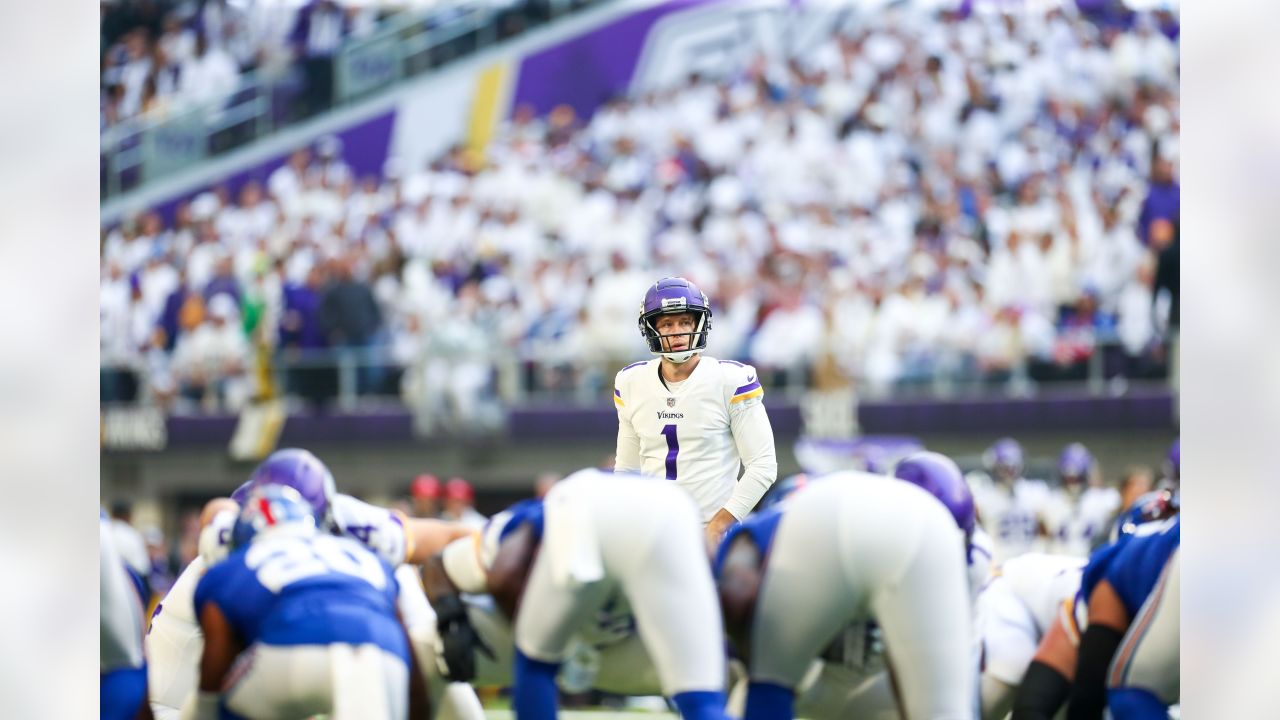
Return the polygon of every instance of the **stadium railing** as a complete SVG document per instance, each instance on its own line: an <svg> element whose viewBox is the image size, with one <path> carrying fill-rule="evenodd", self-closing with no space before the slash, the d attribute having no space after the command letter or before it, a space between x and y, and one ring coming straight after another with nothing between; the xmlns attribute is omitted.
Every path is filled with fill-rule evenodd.
<svg viewBox="0 0 1280 720"><path fill-rule="evenodd" d="M222 99L183 108L161 118L137 117L104 130L100 140L101 200L112 198L264 137L330 109L347 105L507 39L503 24L513 11L485 5L461 4L443 18L436 10L400 10L386 17L371 36L347 39L334 59L332 104L325 108L304 108L305 81L296 65L274 72L259 70L243 74L237 89ZM559 19L570 13L613 0L550 0L535 4L541 11L521 14L522 30Z"/></svg>

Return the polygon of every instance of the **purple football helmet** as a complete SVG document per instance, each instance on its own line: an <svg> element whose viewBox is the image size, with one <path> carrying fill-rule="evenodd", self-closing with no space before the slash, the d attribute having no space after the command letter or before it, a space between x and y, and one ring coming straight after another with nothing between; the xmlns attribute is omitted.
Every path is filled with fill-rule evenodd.
<svg viewBox="0 0 1280 720"><path fill-rule="evenodd" d="M1023 469L1023 454L1021 446L1015 439L1005 437L998 440L983 453L983 465L991 476L996 479L1006 478L1011 480L1021 476Z"/></svg>
<svg viewBox="0 0 1280 720"><path fill-rule="evenodd" d="M310 506L317 521L323 524L327 520L330 501L336 493L335 483L332 474L322 461L306 450L292 448L275 451L253 471L248 482L252 490L267 485L282 485L294 488Z"/></svg>
<svg viewBox="0 0 1280 720"><path fill-rule="evenodd" d="M1087 481L1093 467L1093 458L1085 446L1078 442L1072 443L1065 447L1060 456L1058 466L1059 475L1064 485L1083 484Z"/></svg>
<svg viewBox="0 0 1280 720"><path fill-rule="evenodd" d="M644 297L638 323L640 330L648 345L650 352L677 363L683 363L695 354L705 350L712 319L712 311L706 295L692 283L684 278L668 277L658 281L649 288ZM690 313L694 316L695 330L688 334L690 342L687 349L676 352L663 351L662 337L672 337L676 335L661 335L653 324L660 315Z"/></svg>
<svg viewBox="0 0 1280 720"><path fill-rule="evenodd" d="M895 477L925 489L944 504L966 536L973 532L975 525L975 509L972 493L959 468L950 458L935 452L923 451L911 455L899 462L894 471Z"/></svg>

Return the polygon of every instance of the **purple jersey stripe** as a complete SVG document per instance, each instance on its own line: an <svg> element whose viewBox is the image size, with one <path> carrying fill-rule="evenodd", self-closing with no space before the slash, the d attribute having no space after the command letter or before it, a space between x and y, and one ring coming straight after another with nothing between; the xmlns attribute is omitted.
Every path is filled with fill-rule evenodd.
<svg viewBox="0 0 1280 720"><path fill-rule="evenodd" d="M761 386L758 380L755 380L743 386L739 387L735 390L734 395L740 395L760 388Z"/></svg>
<svg viewBox="0 0 1280 720"><path fill-rule="evenodd" d="M633 363L624 367L620 372L624 372L630 369L646 364L649 361L638 361L640 362Z"/></svg>
<svg viewBox="0 0 1280 720"><path fill-rule="evenodd" d="M728 360L719 360L718 362L722 364L729 364L734 365L740 367L746 367L744 364L736 361Z"/></svg>
<svg viewBox="0 0 1280 720"><path fill-rule="evenodd" d="M621 397L620 391L619 390L615 388L614 391L614 395L619 398Z"/></svg>

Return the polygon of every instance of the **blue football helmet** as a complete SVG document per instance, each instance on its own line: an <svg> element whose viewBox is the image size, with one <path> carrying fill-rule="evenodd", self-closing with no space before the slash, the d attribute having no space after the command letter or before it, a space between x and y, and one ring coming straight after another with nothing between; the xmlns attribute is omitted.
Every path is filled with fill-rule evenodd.
<svg viewBox="0 0 1280 720"><path fill-rule="evenodd" d="M638 322L639 328L648 345L650 352L676 363L683 363L696 354L705 350L711 325L712 313L707 296L690 281L677 277L668 277L658 281L648 289L644 297ZM691 313L694 317L695 330L688 334L690 342L687 349L676 352L663 351L663 337L671 338L677 334L661 335L655 326L655 321L660 315Z"/></svg>
<svg viewBox="0 0 1280 720"><path fill-rule="evenodd" d="M282 485L264 485L251 490L232 530L231 549L236 550L245 547L256 537L263 533L284 530L302 535L313 534L317 528L317 522L310 503L294 488Z"/></svg>

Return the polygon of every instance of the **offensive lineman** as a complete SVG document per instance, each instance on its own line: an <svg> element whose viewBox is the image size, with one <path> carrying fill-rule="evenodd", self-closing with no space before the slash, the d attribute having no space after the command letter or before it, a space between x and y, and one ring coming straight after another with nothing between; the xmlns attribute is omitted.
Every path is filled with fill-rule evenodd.
<svg viewBox="0 0 1280 720"><path fill-rule="evenodd" d="M441 637L452 678L472 677L476 669L477 639L458 592L491 594L502 612L513 620L515 641L513 707L520 720L543 720L556 716L555 678L573 637L600 637L602 617L615 618L617 639L638 635L643 651L635 656L637 676L654 668L660 689L675 702L684 718L716 720L722 716L725 682L722 625L709 569L703 553L698 510L684 492L663 481L632 475L609 475L587 468L556 484L543 500L526 500L495 516L478 542L471 538L453 542L424 569L427 591L438 611Z"/></svg>
<svg viewBox="0 0 1280 720"><path fill-rule="evenodd" d="M1015 694L1044 637L1058 620L1060 612L1070 613L1080 582L1081 571L1086 561L1082 558L1034 553L1028 553L1003 563L977 599L978 630L981 637L983 657L981 697L983 720L1003 720L1013 708Z"/></svg>
<svg viewBox="0 0 1280 720"><path fill-rule="evenodd" d="M821 661L814 661L797 689L796 709L801 716L819 718L864 717L890 719L901 718L888 675L880 630L874 622L862 621L849 624L824 650ZM939 453L925 451L915 453L901 460L894 469L894 476L928 491L948 509L966 542L968 591L972 602L990 577L991 540L982 529L976 526L972 495L959 469L951 459ZM976 683L980 662L980 647L973 645L971 655L971 673ZM740 708L742 691L737 687L731 695L731 708ZM782 483L769 492L772 497ZM793 481L790 489L799 489Z"/></svg>
<svg viewBox="0 0 1280 720"><path fill-rule="evenodd" d="M615 470L671 480L689 492L700 509L708 547L713 548L728 527L747 515L777 478L777 465L773 434L762 399L763 391L754 366L704 355L713 314L707 296L687 279L670 277L659 280L645 294L638 323L651 353L659 357L625 366L615 377L614 400L619 418ZM746 467L739 480L739 467Z"/></svg>
<svg viewBox="0 0 1280 720"><path fill-rule="evenodd" d="M426 690L397 607L399 589L392 565L354 540L320 533L310 504L292 487L266 484L252 490L234 527L231 556L211 567L197 585L194 601L204 637L196 718L206 720L231 714L247 717L302 717L325 713L336 720L362 718L400 720L425 714Z"/></svg>
<svg viewBox="0 0 1280 720"><path fill-rule="evenodd" d="M726 628L738 655L746 661L750 676L744 720L793 717L794 691L825 644L849 622L874 618L882 630L904 717L938 720L972 718L976 705L964 542L947 507L919 486L887 477L842 471L809 483L785 502L756 514L729 530L716 555L715 568Z"/></svg>
<svg viewBox="0 0 1280 720"><path fill-rule="evenodd" d="M297 489L310 504L323 530L355 539L395 567L403 563L420 563L453 539L470 535L466 528L437 520L407 518L395 511L370 505L350 496L337 493L332 475L322 461L303 449L282 449L269 456L231 497L211 500L203 512L198 556L183 571L154 611L146 637L149 691L152 710L159 720L176 720L184 705L195 701L197 669L204 642L195 613L193 598L196 586L207 569L227 555L231 532L243 502L253 487L265 484L285 485ZM416 644L430 643L435 619L429 608L407 607L403 608ZM457 705L455 713L473 716L481 710L473 694L464 698L451 689L438 695ZM408 604L423 598L421 592L412 593L417 584L405 583L404 603Z"/></svg>

